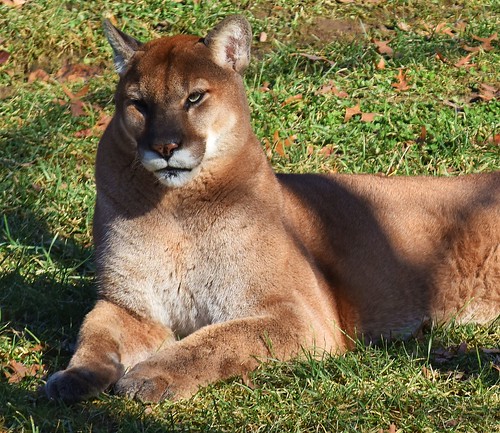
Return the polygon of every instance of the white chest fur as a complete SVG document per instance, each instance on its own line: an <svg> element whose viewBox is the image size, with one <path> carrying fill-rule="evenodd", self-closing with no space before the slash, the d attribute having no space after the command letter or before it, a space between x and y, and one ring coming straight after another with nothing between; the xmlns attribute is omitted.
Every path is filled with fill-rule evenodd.
<svg viewBox="0 0 500 433"><path fill-rule="evenodd" d="M105 242L98 250L98 263L101 295L141 315L159 322L169 327L180 337L187 335L208 324L229 320L234 317L235 311L240 314L250 307L246 297L248 282L243 280L239 271L244 253L240 244L233 242L235 236L215 236L211 233L200 234L187 232L174 223L164 225L156 230L150 226L145 230L143 221L115 220L112 226L107 232ZM213 228L219 233L220 228Z"/></svg>

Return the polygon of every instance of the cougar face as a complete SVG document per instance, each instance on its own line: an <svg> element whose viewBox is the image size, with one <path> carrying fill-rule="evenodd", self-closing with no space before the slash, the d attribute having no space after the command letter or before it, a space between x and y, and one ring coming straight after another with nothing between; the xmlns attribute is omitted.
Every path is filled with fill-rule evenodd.
<svg viewBox="0 0 500 433"><path fill-rule="evenodd" d="M211 59L211 52L202 39L191 36L182 35L169 38L163 38L137 47L125 69L121 71L121 78L115 98L117 115L126 134L135 145L136 157L145 168L156 176L161 183L169 187L180 187L198 175L206 160L216 157L223 150L221 145L225 136L236 124L236 115L226 109L225 95L239 91L241 76L232 69L221 67Z"/></svg>

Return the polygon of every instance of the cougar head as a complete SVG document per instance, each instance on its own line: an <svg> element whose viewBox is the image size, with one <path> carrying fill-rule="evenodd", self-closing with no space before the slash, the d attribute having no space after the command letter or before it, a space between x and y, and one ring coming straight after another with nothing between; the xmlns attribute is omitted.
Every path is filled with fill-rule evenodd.
<svg viewBox="0 0 500 433"><path fill-rule="evenodd" d="M116 108L115 121L119 125L121 145L127 148L122 151L133 152L145 169L153 173L161 183L169 187L181 187L195 177L209 161L231 152L238 140L238 130L242 122L248 123L248 106L241 76L250 61L251 28L246 19L240 16L229 16L221 22L203 38L185 35L161 38L144 44L120 31L108 21L104 21L104 30L114 53L114 63L120 78L115 97Z"/></svg>

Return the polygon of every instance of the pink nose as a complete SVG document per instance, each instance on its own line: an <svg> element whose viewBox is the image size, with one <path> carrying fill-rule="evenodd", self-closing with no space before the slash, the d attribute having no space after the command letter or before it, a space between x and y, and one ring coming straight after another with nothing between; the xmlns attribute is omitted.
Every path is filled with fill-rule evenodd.
<svg viewBox="0 0 500 433"><path fill-rule="evenodd" d="M169 157L175 149L179 147L179 145L175 143L169 143L165 144L158 144L152 145L152 149L164 157Z"/></svg>

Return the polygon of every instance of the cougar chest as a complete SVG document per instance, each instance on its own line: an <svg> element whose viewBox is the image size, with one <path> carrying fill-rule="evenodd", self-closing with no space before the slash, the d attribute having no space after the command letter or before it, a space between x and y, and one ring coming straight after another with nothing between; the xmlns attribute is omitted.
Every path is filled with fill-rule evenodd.
<svg viewBox="0 0 500 433"><path fill-rule="evenodd" d="M212 233L189 233L173 221L165 221L161 229L155 230L140 220L114 222L110 227L104 243L98 249L98 268L101 294L107 298L142 316L155 320L169 327L179 336L185 336L206 325L230 319L229 311L242 307L241 289L238 278L234 278L238 273L233 254L229 252L232 257L228 259L227 244Z"/></svg>

